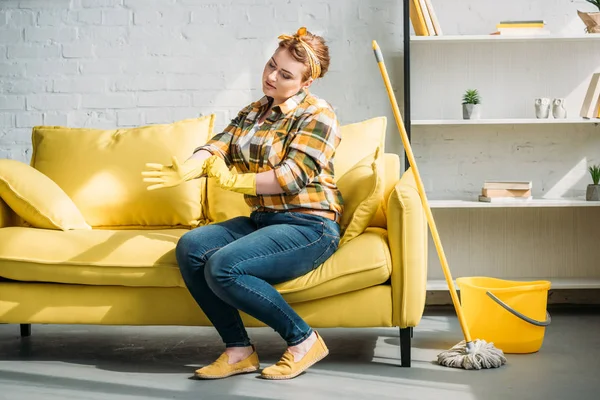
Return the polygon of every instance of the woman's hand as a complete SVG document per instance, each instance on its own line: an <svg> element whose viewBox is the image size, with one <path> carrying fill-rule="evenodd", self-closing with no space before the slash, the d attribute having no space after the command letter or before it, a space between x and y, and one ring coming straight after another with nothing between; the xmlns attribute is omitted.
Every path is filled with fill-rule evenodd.
<svg viewBox="0 0 600 400"><path fill-rule="evenodd" d="M210 177L214 177L221 188L232 191L245 194L256 196L256 174L254 173L239 174L231 172L223 159L217 156L212 156L206 160L204 167L205 173Z"/></svg>
<svg viewBox="0 0 600 400"><path fill-rule="evenodd" d="M197 158L190 158L181 165L175 155L172 158L172 165L165 165L157 163L146 163L146 170L142 172L143 182L155 184L146 187L149 191L157 189L177 186L184 182L198 177L204 174L204 168L205 160Z"/></svg>

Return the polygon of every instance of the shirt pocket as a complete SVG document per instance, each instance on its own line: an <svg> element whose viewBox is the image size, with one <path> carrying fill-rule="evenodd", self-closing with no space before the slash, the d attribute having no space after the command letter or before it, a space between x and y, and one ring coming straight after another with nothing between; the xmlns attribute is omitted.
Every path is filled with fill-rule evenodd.
<svg viewBox="0 0 600 400"><path fill-rule="evenodd" d="M282 129L277 129L272 131L268 138L263 142L261 150L261 159L267 162L262 166L266 169L273 169L281 163L285 157L286 149L285 143L288 137L287 131Z"/></svg>

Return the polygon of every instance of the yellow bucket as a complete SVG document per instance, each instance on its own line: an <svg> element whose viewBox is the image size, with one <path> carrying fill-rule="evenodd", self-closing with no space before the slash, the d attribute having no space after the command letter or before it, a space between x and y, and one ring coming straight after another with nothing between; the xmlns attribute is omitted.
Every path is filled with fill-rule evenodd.
<svg viewBox="0 0 600 400"><path fill-rule="evenodd" d="M545 327L549 325L551 320L547 310L547 296L550 285L550 281L532 281L528 282L504 280L486 277L464 277L455 279L460 290L461 305L473 340L480 339L494 343L495 347L506 353L531 353L536 352L541 348L545 332Z"/></svg>

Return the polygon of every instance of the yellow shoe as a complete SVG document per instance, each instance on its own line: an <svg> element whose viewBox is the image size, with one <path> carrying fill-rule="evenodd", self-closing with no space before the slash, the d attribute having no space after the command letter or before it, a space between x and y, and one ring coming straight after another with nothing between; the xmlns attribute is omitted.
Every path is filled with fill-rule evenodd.
<svg viewBox="0 0 600 400"><path fill-rule="evenodd" d="M307 369L328 355L329 351L319 334L315 331L317 338L317 340L299 362L295 362L293 354L288 351L285 352L279 362L272 366L263 369L261 374L262 378L266 379L281 380L294 378Z"/></svg>
<svg viewBox="0 0 600 400"><path fill-rule="evenodd" d="M209 365L201 368L195 371L195 376L200 379L220 379L234 375L256 371L260 368L260 365L257 353L253 345L254 352L249 356L243 360L233 364L228 364L229 358L225 351L216 361Z"/></svg>

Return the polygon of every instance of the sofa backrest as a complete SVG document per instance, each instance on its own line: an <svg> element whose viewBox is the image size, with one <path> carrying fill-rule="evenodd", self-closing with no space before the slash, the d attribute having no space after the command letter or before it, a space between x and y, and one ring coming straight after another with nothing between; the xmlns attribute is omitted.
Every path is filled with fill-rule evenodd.
<svg viewBox="0 0 600 400"><path fill-rule="evenodd" d="M147 163L171 164L174 155L182 162L189 157L197 146L206 142L213 133L214 115L171 123L124 129L106 130L52 126L39 126L34 128L32 137L33 149L31 165L58 184L78 207L88 224L95 228L138 228L192 227L204 223L201 205L202 181L194 180L172 188L148 191L148 183L143 182L141 174Z"/></svg>

